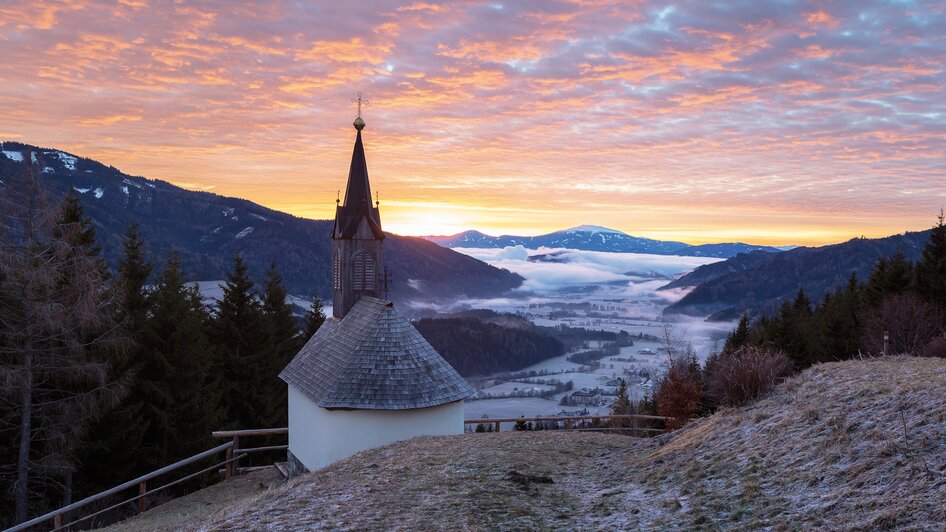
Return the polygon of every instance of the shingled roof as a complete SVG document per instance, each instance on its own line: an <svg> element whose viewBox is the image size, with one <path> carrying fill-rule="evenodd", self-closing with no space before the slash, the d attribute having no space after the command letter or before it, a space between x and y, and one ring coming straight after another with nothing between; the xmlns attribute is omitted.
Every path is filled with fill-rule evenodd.
<svg viewBox="0 0 946 532"><path fill-rule="evenodd" d="M343 319L329 318L279 375L282 380L296 387L319 406L328 409L401 410L431 407L464 399L472 395L473 390L449 363L445 361L408 320L395 310L392 302L370 297L361 297Z"/></svg>

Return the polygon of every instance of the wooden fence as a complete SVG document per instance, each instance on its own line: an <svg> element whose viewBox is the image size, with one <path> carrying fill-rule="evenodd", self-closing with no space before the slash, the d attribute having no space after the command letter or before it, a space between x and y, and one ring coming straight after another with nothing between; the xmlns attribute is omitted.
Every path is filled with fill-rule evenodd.
<svg viewBox="0 0 946 532"><path fill-rule="evenodd" d="M240 439L256 436L268 436L288 434L288 428L221 431L212 433L213 438L228 438L232 440L205 451L109 489L7 529L5 532L19 532L52 520L53 530L57 530L86 521L99 515L119 508L127 504L137 502L137 512L144 512L148 507L148 496L220 468L222 465L224 479L228 480L240 473L239 460L253 453L288 449L288 445L278 445L259 447L240 447ZM149 488L149 483L158 477L162 476L194 463L219 455L225 453L224 459L198 471L157 487ZM64 524L69 514L97 501L120 494L137 486L137 495Z"/></svg>
<svg viewBox="0 0 946 532"><path fill-rule="evenodd" d="M214 431L211 437L219 439L230 438L232 446L227 450L227 459L236 456L245 456L249 454L255 453L288 449L288 444L241 448L240 445L240 438L282 435L288 435L289 427L283 427L279 428L235 430L225 431ZM229 464L225 471L225 479L228 480L239 473L240 469L239 465L235 460ZM247 469L257 469L255 468L244 468ZM280 470L285 474L287 472Z"/></svg>
<svg viewBox="0 0 946 532"><path fill-rule="evenodd" d="M463 425L486 426L492 426L495 432L501 431L502 423L553 423L557 426L556 430L598 431L621 430L660 433L665 429L645 427L621 426L611 423L616 420L659 421L665 422L675 418L647 415L588 415L580 416L516 418L489 418L465 420ZM586 421L592 425L598 424L598 426L586 426ZM601 425L602 420L607 424Z"/></svg>

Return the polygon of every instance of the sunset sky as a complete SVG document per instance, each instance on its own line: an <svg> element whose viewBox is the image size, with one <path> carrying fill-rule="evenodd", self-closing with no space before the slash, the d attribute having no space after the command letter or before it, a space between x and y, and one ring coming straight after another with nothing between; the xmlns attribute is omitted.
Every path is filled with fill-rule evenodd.
<svg viewBox="0 0 946 532"><path fill-rule="evenodd" d="M815 244L928 228L946 199L946 1L763 2L611 2L604 0L428 3L352 2L24 1L0 1L0 139L58 148L115 166L128 173L167 180L184 187L241 197L304 217L330 218L338 188L343 187L354 138L352 97L359 89L367 94L365 142L373 187L380 192L385 229L408 234L447 234L473 228L490 233L537 234L581 224L606 225L634 235L696 243L735 240L773 244Z"/></svg>

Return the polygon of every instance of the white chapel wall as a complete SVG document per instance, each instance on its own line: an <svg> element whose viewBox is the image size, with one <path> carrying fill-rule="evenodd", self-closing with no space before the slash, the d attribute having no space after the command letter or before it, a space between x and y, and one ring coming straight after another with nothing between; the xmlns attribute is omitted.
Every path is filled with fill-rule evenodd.
<svg viewBox="0 0 946 532"><path fill-rule="evenodd" d="M328 410L317 406L300 391L290 384L288 388L289 440L289 449L311 472L361 451L422 435L442 435L461 434L463 430L464 410L462 400L430 408L403 410Z"/></svg>

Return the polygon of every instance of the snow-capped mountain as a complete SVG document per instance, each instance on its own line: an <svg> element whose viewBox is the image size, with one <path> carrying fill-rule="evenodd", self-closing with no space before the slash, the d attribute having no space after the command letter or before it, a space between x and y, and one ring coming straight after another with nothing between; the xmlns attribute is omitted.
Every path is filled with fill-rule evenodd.
<svg viewBox="0 0 946 532"><path fill-rule="evenodd" d="M614 229L592 225L581 225L576 227L539 236L524 236L504 235L495 237L473 230L467 231L451 236L431 236L423 237L445 247L454 248L498 248L521 245L527 249L550 248L565 248L592 251L711 257L726 258L756 250L774 253L781 251L775 247L753 245L742 243L727 243L694 245L673 241L664 241L632 236Z"/></svg>
<svg viewBox="0 0 946 532"><path fill-rule="evenodd" d="M208 281L223 279L230 268L235 254L240 253L253 276L259 279L272 260L276 262L289 293L307 296L331 297L331 221L298 218L242 199L183 189L168 182L125 174L113 167L55 149L38 147L15 142L0 142L0 195L7 178L23 171L23 164L31 164L41 176L54 203L70 190L79 197L87 215L92 218L103 255L113 266L122 253L122 236L133 221L138 223L150 255L160 263L173 250L181 259L191 279ZM385 244L386 265L392 280L390 297L394 299L493 297L520 286L521 276L488 265L471 257L442 248L422 239L389 234Z"/></svg>

